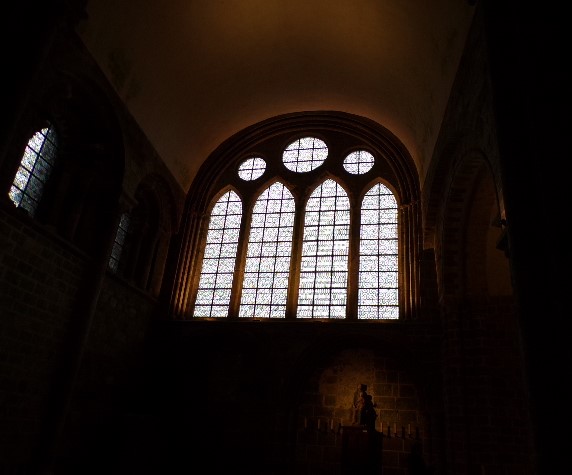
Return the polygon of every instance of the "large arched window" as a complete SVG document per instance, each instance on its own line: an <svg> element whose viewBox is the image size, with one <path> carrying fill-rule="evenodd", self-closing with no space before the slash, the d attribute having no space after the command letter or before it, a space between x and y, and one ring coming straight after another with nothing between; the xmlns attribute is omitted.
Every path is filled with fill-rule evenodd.
<svg viewBox="0 0 572 475"><path fill-rule="evenodd" d="M191 214L173 292L174 312L188 318L213 318L275 320L394 320L413 317L418 299L418 239L417 180L411 160L400 143L383 128L348 131L349 127L336 124L329 126L275 130L255 141L247 132L243 143L239 141L215 153L209 176L197 177L197 184L190 191L187 206ZM205 211L196 213L204 202Z"/></svg>

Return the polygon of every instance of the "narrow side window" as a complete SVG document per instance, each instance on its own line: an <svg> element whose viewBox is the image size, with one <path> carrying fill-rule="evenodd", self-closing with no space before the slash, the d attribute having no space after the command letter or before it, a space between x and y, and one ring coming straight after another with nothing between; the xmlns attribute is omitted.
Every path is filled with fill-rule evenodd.
<svg viewBox="0 0 572 475"><path fill-rule="evenodd" d="M56 134L52 126L50 125L38 131L30 138L9 192L9 197L17 207L23 208L33 217L41 200L45 185L52 171L55 162L58 147Z"/></svg>
<svg viewBox="0 0 572 475"><path fill-rule="evenodd" d="M129 230L130 219L130 215L127 213L123 213L120 219L114 243L108 265L110 270L114 273L117 273L119 269L119 263L124 250L124 248Z"/></svg>

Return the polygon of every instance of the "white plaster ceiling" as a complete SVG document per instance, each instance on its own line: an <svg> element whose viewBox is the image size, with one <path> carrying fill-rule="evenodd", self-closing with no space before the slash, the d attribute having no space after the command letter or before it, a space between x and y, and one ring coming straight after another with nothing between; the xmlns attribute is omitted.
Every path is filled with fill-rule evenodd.
<svg viewBox="0 0 572 475"><path fill-rule="evenodd" d="M280 114L305 111L334 110L366 117L389 129L404 143L415 161L422 180L428 166L475 7L466 0L87 0L88 19L77 28L86 45L138 123L185 191L189 188L201 164L224 140L248 126Z"/></svg>

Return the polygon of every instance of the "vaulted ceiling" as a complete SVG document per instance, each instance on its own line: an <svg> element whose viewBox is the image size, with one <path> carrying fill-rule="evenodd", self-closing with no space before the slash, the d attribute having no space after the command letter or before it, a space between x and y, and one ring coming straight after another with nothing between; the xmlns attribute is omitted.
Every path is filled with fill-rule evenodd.
<svg viewBox="0 0 572 475"><path fill-rule="evenodd" d="M130 111L184 190L188 189L201 164L223 141L246 127L277 115L306 111L340 111L368 118L387 128L403 142L415 161L422 181L427 170L473 14L473 2L461 0L171 0L163 2L148 0L89 0L86 6L88 17L78 28L80 35Z"/></svg>

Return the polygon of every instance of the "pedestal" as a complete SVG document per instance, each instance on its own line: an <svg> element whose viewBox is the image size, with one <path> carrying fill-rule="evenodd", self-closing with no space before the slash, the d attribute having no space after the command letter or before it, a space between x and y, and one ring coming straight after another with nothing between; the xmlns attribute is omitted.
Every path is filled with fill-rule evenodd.
<svg viewBox="0 0 572 475"><path fill-rule="evenodd" d="M341 468L343 474L355 474L361 472L372 474L381 473L382 461L382 449L383 439L382 434L374 430L368 430L366 426L357 425L353 426L342 426L342 453Z"/></svg>

